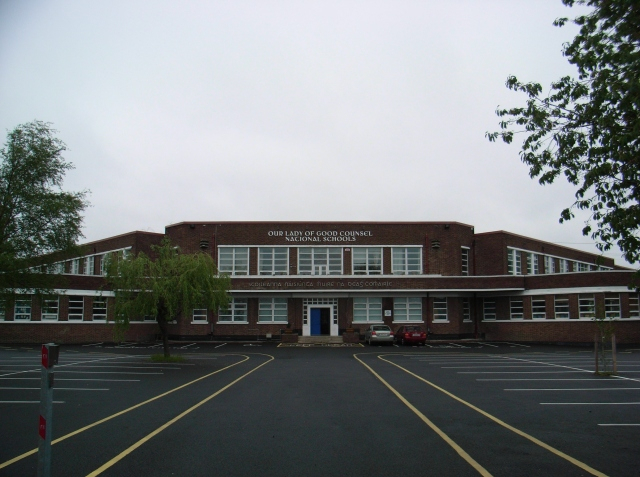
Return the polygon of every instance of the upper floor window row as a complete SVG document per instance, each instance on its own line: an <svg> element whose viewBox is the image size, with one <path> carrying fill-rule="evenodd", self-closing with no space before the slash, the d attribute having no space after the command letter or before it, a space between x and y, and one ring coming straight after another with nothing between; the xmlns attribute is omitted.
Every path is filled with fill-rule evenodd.
<svg viewBox="0 0 640 477"><path fill-rule="evenodd" d="M511 275L521 275L525 273L528 275L562 273L577 272L600 271L612 270L612 268L553 256L512 248L507 248L507 273Z"/></svg>
<svg viewBox="0 0 640 477"><path fill-rule="evenodd" d="M340 275L344 274L343 251L342 247L297 247L297 274L302 275L322 276L331 275ZM289 275L289 247L258 247L258 275ZM352 274L357 275L383 275L383 247L353 247L352 252ZM249 275L250 271L249 261L249 247L220 247L218 257L218 268L220 272L236 276ZM422 273L422 249L418 247L392 247L392 273L396 275L416 275Z"/></svg>
<svg viewBox="0 0 640 477"><path fill-rule="evenodd" d="M97 275L104 276L106 273L106 264L111 257L117 259L126 258L131 251L130 247L97 254L79 257L72 259L51 264L47 269L47 273L61 274L68 273L74 275Z"/></svg>

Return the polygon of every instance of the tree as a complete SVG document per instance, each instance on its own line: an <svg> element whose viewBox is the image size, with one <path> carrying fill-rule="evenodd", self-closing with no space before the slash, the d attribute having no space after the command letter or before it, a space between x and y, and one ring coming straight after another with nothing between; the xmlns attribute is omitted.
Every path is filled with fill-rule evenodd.
<svg viewBox="0 0 640 477"><path fill-rule="evenodd" d="M62 190L64 175L74 166L63 159L62 154L66 149L65 144L55 136L56 131L52 129L50 124L38 120L18 126L8 134L6 142L0 153L0 295L9 297L19 289L29 289L37 292L49 289L53 286L54 277L41 271L52 259L52 254L65 254L75 250L76 241L81 237L82 212L88 205L86 198L88 191L66 192Z"/></svg>
<svg viewBox="0 0 640 477"><path fill-rule="evenodd" d="M575 209L587 210L590 214L582 233L595 239L601 252L608 250L616 242L628 262L635 263L640 257L640 189L639 185L640 163L640 3L636 0L562 0L566 6L583 5L593 8L588 14L578 16L572 21L580 27L579 34L563 47L563 54L577 67L578 78L566 76L553 83L549 94L545 97L539 83L522 83L513 75L507 79L506 86L511 90L525 93L528 97L525 107L497 110L496 114L504 119L500 122L500 131L486 134L489 140L494 142L498 137L510 144L517 132L525 135L520 155L522 161L530 167L529 175L543 185L552 183L562 173L571 184L578 187L573 204L561 212L560 223L573 218ZM557 26L564 26L568 18L560 18L553 23Z"/></svg>
<svg viewBox="0 0 640 477"><path fill-rule="evenodd" d="M207 308L215 310L228 305L227 291L230 285L229 276L219 276L214 262L211 256L205 253L183 254L166 237L159 246L152 246L153 257L140 253L123 257L112 256L108 259L106 280L115 293L115 320L118 331L127 329L131 320L147 316L155 316L162 336L165 357L169 357L167 323L181 316L191 316L193 309Z"/></svg>

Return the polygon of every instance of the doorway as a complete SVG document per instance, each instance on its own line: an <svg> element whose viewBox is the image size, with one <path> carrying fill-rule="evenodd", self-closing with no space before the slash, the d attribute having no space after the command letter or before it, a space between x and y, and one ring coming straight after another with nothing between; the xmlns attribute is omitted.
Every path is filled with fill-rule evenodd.
<svg viewBox="0 0 640 477"><path fill-rule="evenodd" d="M331 335L331 309L327 307L320 308L310 308L309 312L310 314L310 336Z"/></svg>

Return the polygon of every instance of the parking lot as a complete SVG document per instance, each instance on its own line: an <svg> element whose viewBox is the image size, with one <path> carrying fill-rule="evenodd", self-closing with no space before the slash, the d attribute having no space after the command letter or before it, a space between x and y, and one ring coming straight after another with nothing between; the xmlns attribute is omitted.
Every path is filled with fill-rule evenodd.
<svg viewBox="0 0 640 477"><path fill-rule="evenodd" d="M529 346L517 343L442 343L418 347L375 346L337 347L278 347L276 343L181 343L172 345L172 353L185 355L185 363L155 364L148 355L160 352L156 345L94 343L89 346L63 346L55 371L53 445L53 476L95 475L122 476L132 475L425 475L601 475L640 476L640 348L619 350L617 377L595 377L593 352L585 347ZM36 475L40 348L36 346L2 346L0 356L0 475Z"/></svg>

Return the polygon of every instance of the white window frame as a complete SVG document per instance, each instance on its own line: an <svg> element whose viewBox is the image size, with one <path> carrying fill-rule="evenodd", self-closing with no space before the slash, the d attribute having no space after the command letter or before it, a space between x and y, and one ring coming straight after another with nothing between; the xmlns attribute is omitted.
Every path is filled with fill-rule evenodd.
<svg viewBox="0 0 640 477"><path fill-rule="evenodd" d="M250 264L249 263L249 247L220 247L218 253L218 271L221 273L233 276L245 276L249 275Z"/></svg>
<svg viewBox="0 0 640 477"><path fill-rule="evenodd" d="M594 319L596 316L596 305L595 296L592 294L580 294L578 297L579 319Z"/></svg>
<svg viewBox="0 0 640 477"><path fill-rule="evenodd" d="M483 298L483 321L496 321L496 301L493 299L489 299Z"/></svg>
<svg viewBox="0 0 640 477"><path fill-rule="evenodd" d="M559 273L568 273L569 271L569 260L560 258L559 261Z"/></svg>
<svg viewBox="0 0 640 477"><path fill-rule="evenodd" d="M539 274L539 269L538 254L531 252L527 252L526 260L527 270L527 275L535 275Z"/></svg>
<svg viewBox="0 0 640 477"><path fill-rule="evenodd" d="M258 252L258 274L261 275L273 276L280 275L288 275L289 265L289 249L286 247L259 247Z"/></svg>
<svg viewBox="0 0 640 477"><path fill-rule="evenodd" d="M629 301L629 318L640 318L640 296L637 294L629 294L628 303Z"/></svg>
<svg viewBox="0 0 640 477"><path fill-rule="evenodd" d="M512 297L510 300L510 320L520 320L524 319L524 303L522 298L518 297L516 298Z"/></svg>
<svg viewBox="0 0 640 477"><path fill-rule="evenodd" d="M258 323L288 323L288 302L286 298L259 298Z"/></svg>
<svg viewBox="0 0 640 477"><path fill-rule="evenodd" d="M570 309L569 300L568 296L564 295L554 295L554 315L555 319L570 319Z"/></svg>
<svg viewBox="0 0 640 477"><path fill-rule="evenodd" d="M84 297L71 295L69 298L68 312L67 321L83 321L84 317Z"/></svg>
<svg viewBox="0 0 640 477"><path fill-rule="evenodd" d="M232 298L227 309L219 309L217 323L248 324L248 299Z"/></svg>
<svg viewBox="0 0 640 477"><path fill-rule="evenodd" d="M58 321L59 317L59 296L54 298L46 298L42 300L41 319L43 321Z"/></svg>
<svg viewBox="0 0 640 477"><path fill-rule="evenodd" d="M544 256L545 273L548 274L552 274L556 273L555 262L555 258L551 256Z"/></svg>
<svg viewBox="0 0 640 477"><path fill-rule="evenodd" d="M383 272L383 251L382 247L352 247L352 275L381 275ZM364 266L364 269L356 270L356 262L357 260L361 261L360 266ZM365 255L362 257L357 257L361 254Z"/></svg>
<svg viewBox="0 0 640 477"><path fill-rule="evenodd" d="M621 301L619 295L611 295L607 294L604 299L605 315L605 319L621 319Z"/></svg>
<svg viewBox="0 0 640 477"><path fill-rule="evenodd" d="M423 260L421 247L392 247L392 274L397 275L418 275L422 274L422 264Z"/></svg>
<svg viewBox="0 0 640 477"><path fill-rule="evenodd" d="M94 275L95 268L95 256L89 256L84 258L83 269L83 274L86 275Z"/></svg>
<svg viewBox="0 0 640 477"><path fill-rule="evenodd" d="M433 313L433 322L448 322L448 316L447 297L434 297L432 305Z"/></svg>
<svg viewBox="0 0 640 477"><path fill-rule="evenodd" d="M106 297L94 297L92 305L92 321L103 322L107 320L108 308L108 301Z"/></svg>
<svg viewBox="0 0 640 477"><path fill-rule="evenodd" d="M343 272L343 255L341 247L298 247L298 275L322 276L333 275L341 275Z"/></svg>
<svg viewBox="0 0 640 477"><path fill-rule="evenodd" d="M512 275L522 275L522 271L521 254L519 250L511 248L507 248L507 274Z"/></svg>
<svg viewBox="0 0 640 477"><path fill-rule="evenodd" d="M200 308L198 309L193 309L192 312L192 322L195 323L207 323L208 321L208 310L205 308Z"/></svg>
<svg viewBox="0 0 640 477"><path fill-rule="evenodd" d="M461 247L461 272L462 276L468 276L469 274L469 251L470 251L469 247L463 247L465 246Z"/></svg>
<svg viewBox="0 0 640 477"><path fill-rule="evenodd" d="M356 297L353 300L353 316L352 323L383 323L382 298ZM364 317L364 319L360 318Z"/></svg>
<svg viewBox="0 0 640 477"><path fill-rule="evenodd" d="M24 297L16 299L14 305L14 321L30 321L32 317L32 297L28 295L28 298Z"/></svg>
<svg viewBox="0 0 640 477"><path fill-rule="evenodd" d="M424 321L422 317L422 297L397 297L393 299L394 312L393 323L423 323Z"/></svg>
<svg viewBox="0 0 640 477"><path fill-rule="evenodd" d="M70 274L77 275L79 274L80 266L80 260L81 259L77 258L71 260L70 270Z"/></svg>
<svg viewBox="0 0 640 477"><path fill-rule="evenodd" d="M470 307L470 300L467 298L463 298L462 303L462 308L463 322L472 322L471 318Z"/></svg>
<svg viewBox="0 0 640 477"><path fill-rule="evenodd" d="M535 320L539 320L546 319L546 297L531 297L532 319Z"/></svg>

